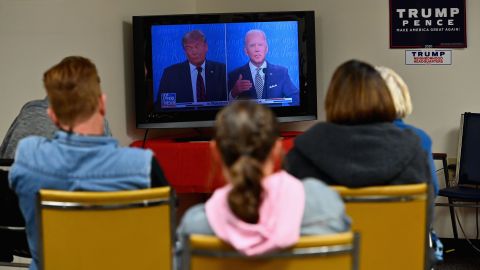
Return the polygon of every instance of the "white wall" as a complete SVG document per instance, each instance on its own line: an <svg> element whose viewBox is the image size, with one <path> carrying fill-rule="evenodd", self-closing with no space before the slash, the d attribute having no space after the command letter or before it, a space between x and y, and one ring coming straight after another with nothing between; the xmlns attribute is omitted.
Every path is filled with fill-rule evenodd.
<svg viewBox="0 0 480 270"><path fill-rule="evenodd" d="M330 77L336 67L345 60L355 58L367 61L373 64L389 66L401 74L410 86L415 111L406 121L427 131L433 138L433 152L447 152L450 157L455 157L460 114L465 111L480 112L480 92L474 79L478 76L475 67L480 61L480 34L477 27L480 23L480 1L467 0L468 49L453 49L453 66L404 66L404 50L389 50L389 32L388 1L368 0L357 1L335 0L234 0L185 0L181 1L117 0L0 0L0 139L4 136L11 122L25 101L45 96L40 79L44 71L67 55L77 54L93 59L99 70L104 91L108 96L108 118L115 137L119 138L122 146L142 137L142 131L134 129L133 116L133 94L131 29L129 25L132 15L264 11L299 10L316 10L317 68L318 93L320 118L323 118L323 97ZM439 212L436 225L446 237L450 232L449 219L444 212ZM308 128L313 122L290 124L285 128L300 130Z"/></svg>
<svg viewBox="0 0 480 270"><path fill-rule="evenodd" d="M184 13L195 13L196 0L168 1L140 0L81 0L0 0L0 138L3 138L15 116L26 101L33 99L43 98L45 94L41 79L44 71L69 55L81 55L92 59L96 64L101 78L103 91L107 94L107 116L113 133L123 145L128 145L135 136L141 136L141 131L133 130L133 89L131 16L138 15Z"/></svg>

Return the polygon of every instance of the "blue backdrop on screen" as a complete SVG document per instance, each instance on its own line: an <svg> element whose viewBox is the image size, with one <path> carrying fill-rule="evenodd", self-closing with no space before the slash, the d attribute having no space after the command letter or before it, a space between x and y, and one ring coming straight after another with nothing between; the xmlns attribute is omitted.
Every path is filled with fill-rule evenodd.
<svg viewBox="0 0 480 270"><path fill-rule="evenodd" d="M182 44L182 38L185 33L194 30L200 30L205 34L208 45L207 59L223 63L226 63L225 50L225 24L194 24L190 25L170 25L154 26L151 28L152 40L152 56L154 103L157 99L157 96L159 84L164 69L169 66L178 63L186 61L187 59L184 52Z"/></svg>
<svg viewBox="0 0 480 270"><path fill-rule="evenodd" d="M202 31L206 35L208 46L207 59L223 63L225 63L227 68L227 73L239 67L248 63L249 59L244 50L244 39L247 32L252 29L259 29L265 32L268 44L268 52L265 59L273 64L287 67L291 80L298 89L299 87L298 25L296 21L282 21L280 22L229 23L225 24L203 24L181 25L171 25L153 26L151 30L152 38L152 56L154 101L156 103L159 84L164 69L171 65L182 62L187 60L182 45L182 38L185 33L197 29Z"/></svg>
<svg viewBox="0 0 480 270"><path fill-rule="evenodd" d="M265 32L268 44L268 52L266 56L266 60L274 64L283 66L287 68L291 79L295 86L299 89L299 76L298 45L298 26L296 21L284 21L280 22L265 22L243 23L228 23L226 26L227 66L227 73L249 62L249 58L244 51L244 46L245 34L252 29L259 29Z"/></svg>

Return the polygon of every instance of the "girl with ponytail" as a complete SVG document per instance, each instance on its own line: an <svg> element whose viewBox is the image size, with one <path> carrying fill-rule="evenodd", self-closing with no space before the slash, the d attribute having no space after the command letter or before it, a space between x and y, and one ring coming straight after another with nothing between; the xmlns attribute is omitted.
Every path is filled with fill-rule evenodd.
<svg viewBox="0 0 480 270"><path fill-rule="evenodd" d="M343 203L336 193L317 180L309 179L300 181L284 171L274 172L274 164L282 155L282 147L278 124L273 112L266 107L249 101L238 101L224 108L217 116L215 124L216 133L211 145L212 151L220 156L223 173L229 184L216 190L206 204L198 205L188 210L184 217L178 230L180 236L193 233L200 234L214 234L246 255L255 255L290 246L296 242L301 234L324 234L349 230L349 219L345 216Z"/></svg>

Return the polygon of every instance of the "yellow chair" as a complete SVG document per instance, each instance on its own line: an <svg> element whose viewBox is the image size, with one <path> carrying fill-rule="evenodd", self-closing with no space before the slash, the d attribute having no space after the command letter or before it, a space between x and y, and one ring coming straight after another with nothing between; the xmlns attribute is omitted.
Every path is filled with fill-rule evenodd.
<svg viewBox="0 0 480 270"><path fill-rule="evenodd" d="M334 186L341 196L346 204L346 212L352 219L352 230L361 234L362 238L360 249L360 270L391 270L402 269L415 270L426 269L427 265L428 228L430 212L427 184L414 184L410 185L380 186L360 188L350 188Z"/></svg>
<svg viewBox="0 0 480 270"><path fill-rule="evenodd" d="M40 262L44 270L96 270L113 269L117 270L128 269L173 269L172 261L174 232L174 200L169 187L138 190L107 192L74 192L51 190L40 190L38 205L41 237L40 246Z"/></svg>
<svg viewBox="0 0 480 270"><path fill-rule="evenodd" d="M199 235L191 235L184 240L185 248L182 258L182 269L187 270L243 270L247 269L264 270L270 269L281 270L300 270L319 269L346 270L357 269L358 261L358 248L359 236L351 232L337 234L316 236L303 236L296 245L289 249L258 256L248 257L237 252L230 246L215 236Z"/></svg>

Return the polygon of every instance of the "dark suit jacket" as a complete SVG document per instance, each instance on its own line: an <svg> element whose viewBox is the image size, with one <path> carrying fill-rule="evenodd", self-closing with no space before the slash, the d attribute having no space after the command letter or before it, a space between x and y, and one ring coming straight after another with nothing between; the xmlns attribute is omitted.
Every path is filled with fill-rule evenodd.
<svg viewBox="0 0 480 270"><path fill-rule="evenodd" d="M165 68L160 83L156 104L155 106L156 110L161 110L161 93L176 93L176 102L193 102L193 92L191 79L190 68L188 61L175 64ZM207 60L205 64L205 77L207 101L221 101L227 100L226 79L226 71L225 64Z"/></svg>
<svg viewBox="0 0 480 270"><path fill-rule="evenodd" d="M244 80L250 80L253 86L247 91L241 94L238 98L256 99L259 98L293 98L293 104L299 105L299 89L296 88L289 76L287 68L267 62L267 68L264 70L265 78L263 93L262 97L257 97L257 95L251 73L248 63L232 71L228 75L228 88L230 92L241 74Z"/></svg>

